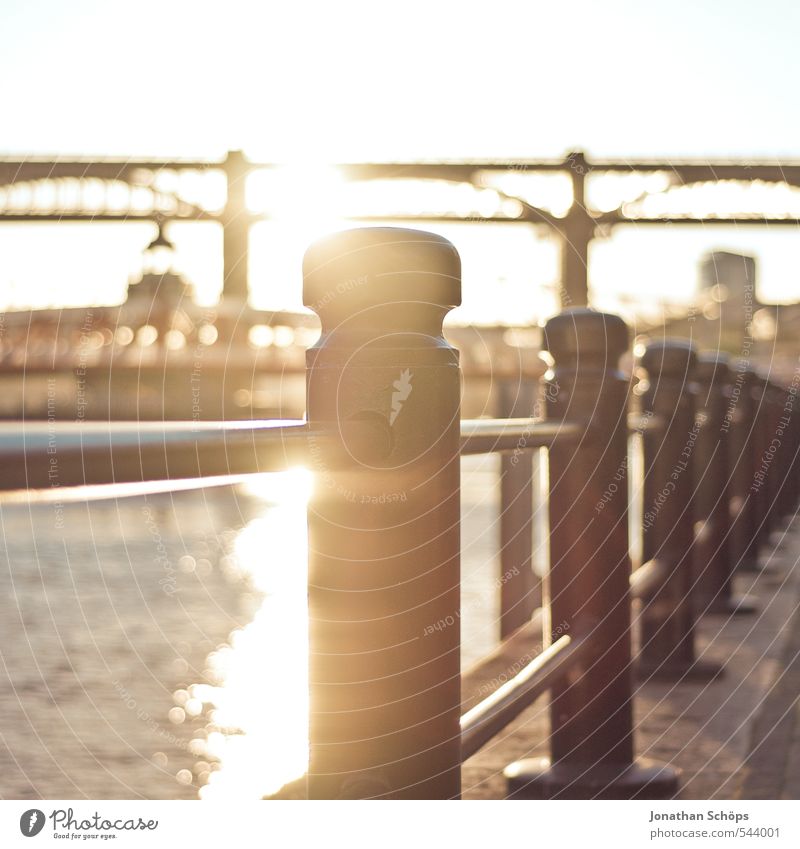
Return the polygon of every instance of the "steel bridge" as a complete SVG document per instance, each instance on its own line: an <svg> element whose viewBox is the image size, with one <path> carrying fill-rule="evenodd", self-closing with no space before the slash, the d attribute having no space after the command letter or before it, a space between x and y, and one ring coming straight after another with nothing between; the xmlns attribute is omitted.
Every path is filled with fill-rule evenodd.
<svg viewBox="0 0 800 849"><path fill-rule="evenodd" d="M510 202L489 215L446 212L410 212L352 216L359 221L473 222L518 223L545 228L561 241L561 305L586 305L588 297L589 248L593 239L621 225L797 225L798 217L789 210L775 214L762 210L708 215L648 212L646 200L685 187L731 182L745 188L758 184L800 187L800 162L590 160L579 151L558 160L529 160L351 163L334 166L346 181L436 181L485 189L493 180L506 175L560 175L568 180L572 195L566 211L537 206L522 194L496 189L497 197ZM0 160L0 221L76 221L189 220L218 222L223 228L224 299L245 301L248 291L248 235L251 224L270 217L268 213L253 213L248 207L245 188L251 175L279 167L275 164L250 162L241 151L230 151L223 160L174 160L23 158ZM606 210L593 207L589 189L592 180L605 175L637 175L643 179L643 189L637 197ZM218 181L220 204L205 204L180 189L177 178L190 173ZM661 174L659 186L646 185L645 177ZM164 188L164 175L175 175L175 188Z"/></svg>

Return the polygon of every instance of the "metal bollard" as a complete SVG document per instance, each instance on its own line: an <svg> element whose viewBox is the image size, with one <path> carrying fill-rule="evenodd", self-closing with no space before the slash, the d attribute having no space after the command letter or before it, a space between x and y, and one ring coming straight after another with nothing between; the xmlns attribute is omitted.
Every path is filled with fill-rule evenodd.
<svg viewBox="0 0 800 849"><path fill-rule="evenodd" d="M383 423L389 452L375 457L354 446L352 468L340 472L327 465L324 449L311 447L311 468L315 473L315 489L309 509L310 762L307 785L310 798L458 798L460 794L460 381L457 352L443 339L442 319L460 300L460 259L450 242L428 232L391 228L370 228L341 232L311 245L304 258L304 302L322 318L322 335L307 358L308 420L335 430L350 419L368 417Z"/></svg>
<svg viewBox="0 0 800 849"><path fill-rule="evenodd" d="M793 515L797 501L797 477L795 472L798 447L797 382L793 381L788 387L781 387L777 400L779 407L779 422L781 445L781 460L778 470L779 486L779 512L782 517L789 517Z"/></svg>
<svg viewBox="0 0 800 849"><path fill-rule="evenodd" d="M772 502L773 528L779 528L782 522L789 512L786 502L787 498L787 491L785 473L789 460L788 450L790 418L787 414L785 406L787 395L785 388L779 384L771 381L773 414L773 435L777 442L774 459L775 470L772 478Z"/></svg>
<svg viewBox="0 0 800 849"><path fill-rule="evenodd" d="M767 539L771 532L777 530L786 512L784 502L784 471L787 460L786 450L787 432L789 422L784 413L785 396L783 387L771 380L767 382L767 395L769 407L767 438L768 445L766 451L765 458L770 465L767 474Z"/></svg>
<svg viewBox="0 0 800 849"><path fill-rule="evenodd" d="M681 339L665 339L649 343L639 364L647 373L648 383L642 398L642 411L664 418L665 430L645 431L643 438L645 476L644 485L642 555L644 561L658 559L667 564L667 577L651 596L643 601L639 617L641 646L637 666L639 677L678 680L688 677L706 680L719 674L720 666L697 660L694 643L695 610L692 595L693 584L692 561L694 546L694 467L701 424L695 414L695 385L696 354L692 343Z"/></svg>
<svg viewBox="0 0 800 849"><path fill-rule="evenodd" d="M731 376L728 355L718 352L705 352L698 356L695 374L698 385L697 398L701 420L694 465L695 507L698 530L695 538L693 554L695 608L699 614L747 614L757 610L754 601L746 596L735 594L733 590L733 562L731 557L730 478L728 451L729 431L725 424Z"/></svg>
<svg viewBox="0 0 800 849"><path fill-rule="evenodd" d="M787 515L793 515L796 511L800 494L800 414L798 396L798 375L796 371L793 379L786 392L785 411L789 418L788 428L787 457L787 465L783 472L787 494L786 493Z"/></svg>
<svg viewBox="0 0 800 849"><path fill-rule="evenodd" d="M619 317L586 309L567 310L546 323L545 346L556 362L546 384L546 417L555 421L566 419L585 423L586 431L578 443L556 443L549 451L550 570L545 583L545 596L549 598L551 635L589 633L596 652L592 661L551 690L551 760L529 759L514 763L505 770L510 798L660 798L677 792L677 773L667 766L634 760L631 659L630 572L627 519L627 406L629 382L618 370L620 357L628 349L628 328Z"/></svg>
<svg viewBox="0 0 800 849"><path fill-rule="evenodd" d="M754 473L754 446L758 430L753 387L756 380L755 371L748 365L735 372L731 390L731 396L727 415L731 423L731 433L729 445L729 460L732 482L730 503L732 524L733 560L736 569L746 571L754 571L759 569L754 503L751 490Z"/></svg>
<svg viewBox="0 0 800 849"><path fill-rule="evenodd" d="M752 449L753 455L753 476L750 482L750 489L753 513L754 533L755 544L758 549L768 541L769 535L770 517L769 513L770 495L771 463L768 458L771 426L771 412L769 380L757 372L753 378L754 426Z"/></svg>

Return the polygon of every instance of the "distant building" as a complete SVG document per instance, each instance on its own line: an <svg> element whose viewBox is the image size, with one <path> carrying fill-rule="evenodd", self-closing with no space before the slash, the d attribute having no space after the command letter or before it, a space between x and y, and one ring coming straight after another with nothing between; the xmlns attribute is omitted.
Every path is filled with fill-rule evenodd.
<svg viewBox="0 0 800 849"><path fill-rule="evenodd" d="M753 336L754 316L761 306L756 295L757 277L757 260L752 256L717 250L701 258L699 265L699 299L702 305L703 316L714 324L714 334L720 347L735 354L748 347L747 340Z"/></svg>
<svg viewBox="0 0 800 849"><path fill-rule="evenodd" d="M762 304L757 297L758 267L754 257L718 249L702 257L698 267L699 289L696 304L684 316L671 316L658 325L642 329L645 337L675 336L691 339L699 350L722 350L732 355L735 368L751 364L787 383L791 381L798 363L797 339L800 335L800 304Z"/></svg>
<svg viewBox="0 0 800 849"><path fill-rule="evenodd" d="M707 294L712 300L727 304L733 307L743 308L748 305L753 309L757 308L758 303L756 295L756 261L754 257L725 251L714 251L701 259L699 267L701 294Z"/></svg>

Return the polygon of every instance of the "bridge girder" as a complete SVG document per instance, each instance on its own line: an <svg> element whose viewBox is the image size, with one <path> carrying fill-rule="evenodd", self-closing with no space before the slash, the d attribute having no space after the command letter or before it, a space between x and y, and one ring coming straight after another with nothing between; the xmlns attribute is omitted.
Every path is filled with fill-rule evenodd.
<svg viewBox="0 0 800 849"><path fill-rule="evenodd" d="M587 303L589 246L599 229L629 223L655 225L798 225L796 217L741 215L710 217L624 214L622 207L602 213L586 209L585 190L588 177L606 174L665 173L674 186L725 181L781 183L800 188L800 163L733 161L652 161L588 160L583 153L572 153L560 160L492 160L468 161L345 163L334 166L346 181L393 180L434 180L479 185L485 173L565 173L571 178L574 202L565 216L558 216L512 195L505 195L519 202L519 215L464 216L432 213L360 216L352 220L443 223L465 222L518 223L548 226L562 241L562 300L565 306ZM270 216L247 211L243 184L251 173L281 166L275 163L252 163L239 151L232 151L222 160L138 159L0 159L0 188L26 182L64 179L120 181L134 187L143 187L143 177L164 172L223 171L228 183L227 203L222 210L208 210L177 199L176 209L78 210L74 209L0 210L0 221L111 221L172 220L217 221L223 226L224 274L224 295L239 301L247 297L248 232L251 224Z"/></svg>

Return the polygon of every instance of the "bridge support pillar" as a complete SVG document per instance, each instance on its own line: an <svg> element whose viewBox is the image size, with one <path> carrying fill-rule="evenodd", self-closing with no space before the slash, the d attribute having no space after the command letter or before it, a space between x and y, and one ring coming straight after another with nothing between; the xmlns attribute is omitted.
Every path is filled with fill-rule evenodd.
<svg viewBox="0 0 800 849"><path fill-rule="evenodd" d="M222 219L223 227L223 299L246 304L248 299L249 233L251 218L246 202L246 183L251 167L241 151L230 151L223 164L227 182L227 199Z"/></svg>
<svg viewBox="0 0 800 849"><path fill-rule="evenodd" d="M586 206L586 177L591 169L582 152L575 152L568 155L565 164L572 182L573 194L573 202L564 220L561 241L561 279L560 300L562 308L585 306L589 303L588 288L589 247L595 235L595 224Z"/></svg>

